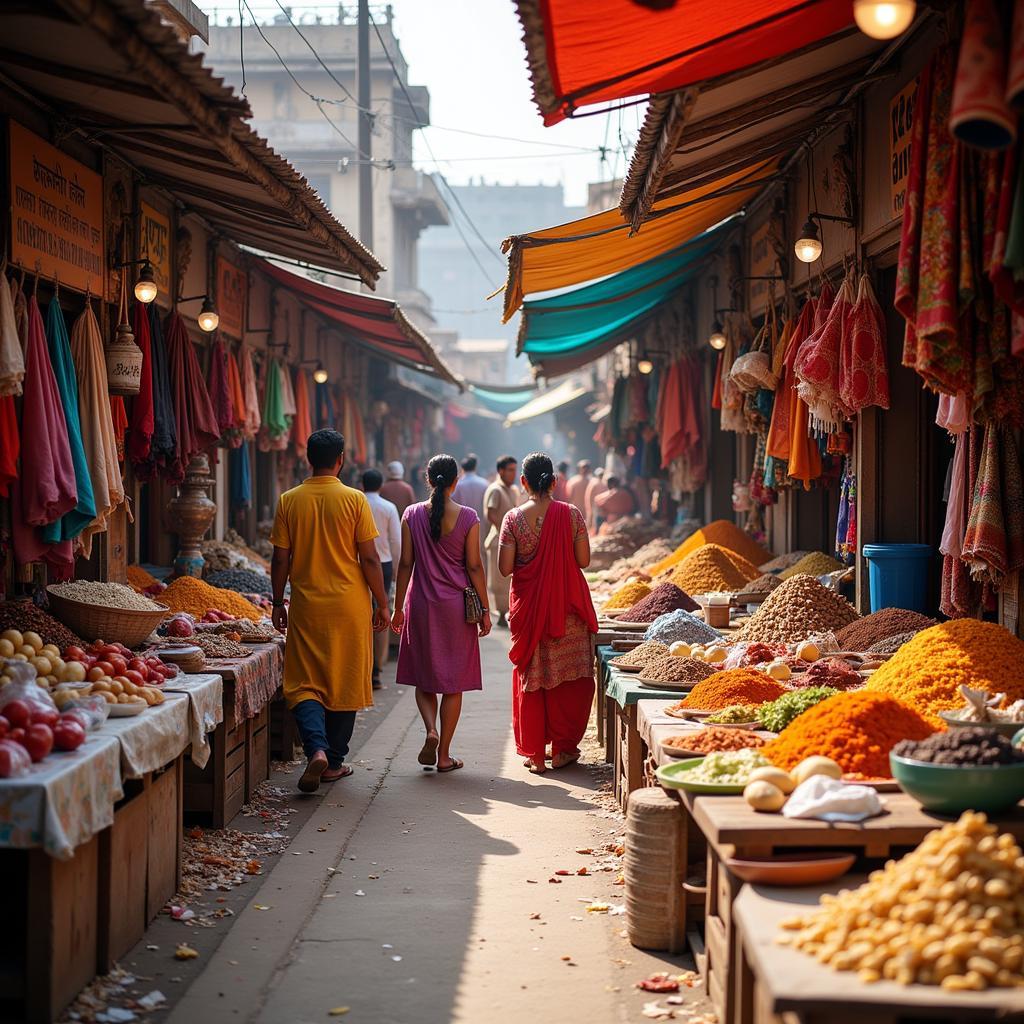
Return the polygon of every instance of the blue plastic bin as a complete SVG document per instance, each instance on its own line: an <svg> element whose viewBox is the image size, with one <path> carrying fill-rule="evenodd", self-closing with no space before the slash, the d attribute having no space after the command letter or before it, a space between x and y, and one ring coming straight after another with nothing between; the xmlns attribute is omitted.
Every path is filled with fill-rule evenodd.
<svg viewBox="0 0 1024 1024"><path fill-rule="evenodd" d="M863 546L862 553L869 565L869 584L871 611L894 607L926 613L928 609L927 593L929 566L933 553L932 546L924 544L869 544Z"/></svg>

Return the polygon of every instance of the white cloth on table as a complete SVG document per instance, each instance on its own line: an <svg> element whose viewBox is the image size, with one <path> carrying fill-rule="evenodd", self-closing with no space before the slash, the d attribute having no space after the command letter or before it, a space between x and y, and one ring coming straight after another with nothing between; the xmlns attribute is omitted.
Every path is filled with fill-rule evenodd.
<svg viewBox="0 0 1024 1024"><path fill-rule="evenodd" d="M191 746L190 758L199 769L205 768L211 753L208 737L224 720L223 697L223 679L220 675L211 673L189 674L180 673L177 677L165 684L164 693L185 693L189 699L188 729Z"/></svg>

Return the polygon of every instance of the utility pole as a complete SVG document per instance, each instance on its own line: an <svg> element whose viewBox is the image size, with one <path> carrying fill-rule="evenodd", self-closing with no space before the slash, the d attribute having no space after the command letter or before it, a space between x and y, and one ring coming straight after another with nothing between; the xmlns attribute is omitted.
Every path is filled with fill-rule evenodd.
<svg viewBox="0 0 1024 1024"><path fill-rule="evenodd" d="M372 127L371 100L370 27L369 0L359 0L358 7L357 66L357 101L360 108L357 139L359 152L357 156L359 171L359 232L361 242L369 249L373 249L373 203L372 176L373 172L371 131Z"/></svg>

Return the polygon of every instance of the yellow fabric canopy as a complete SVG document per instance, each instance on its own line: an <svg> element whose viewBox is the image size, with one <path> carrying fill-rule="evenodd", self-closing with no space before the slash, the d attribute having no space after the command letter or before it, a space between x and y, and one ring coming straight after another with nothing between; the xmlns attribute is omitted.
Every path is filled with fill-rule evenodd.
<svg viewBox="0 0 1024 1024"><path fill-rule="evenodd" d="M526 295L562 288L603 277L642 263L680 245L737 212L758 193L779 163L775 156L663 200L653 207L651 218L634 235L618 209L608 210L573 222L506 239L501 246L509 261L502 320L507 322L521 306Z"/></svg>

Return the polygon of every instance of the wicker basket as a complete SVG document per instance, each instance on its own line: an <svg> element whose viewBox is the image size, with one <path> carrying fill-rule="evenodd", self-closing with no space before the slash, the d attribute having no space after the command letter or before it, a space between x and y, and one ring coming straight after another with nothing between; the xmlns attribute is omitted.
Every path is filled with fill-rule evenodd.
<svg viewBox="0 0 1024 1024"><path fill-rule="evenodd" d="M48 587L49 608L52 614L71 630L86 640L103 640L109 642L119 642L128 647L134 648L142 644L150 635L171 613L170 609L161 605L158 610L150 611L127 610L94 605L69 599L61 596Z"/></svg>

